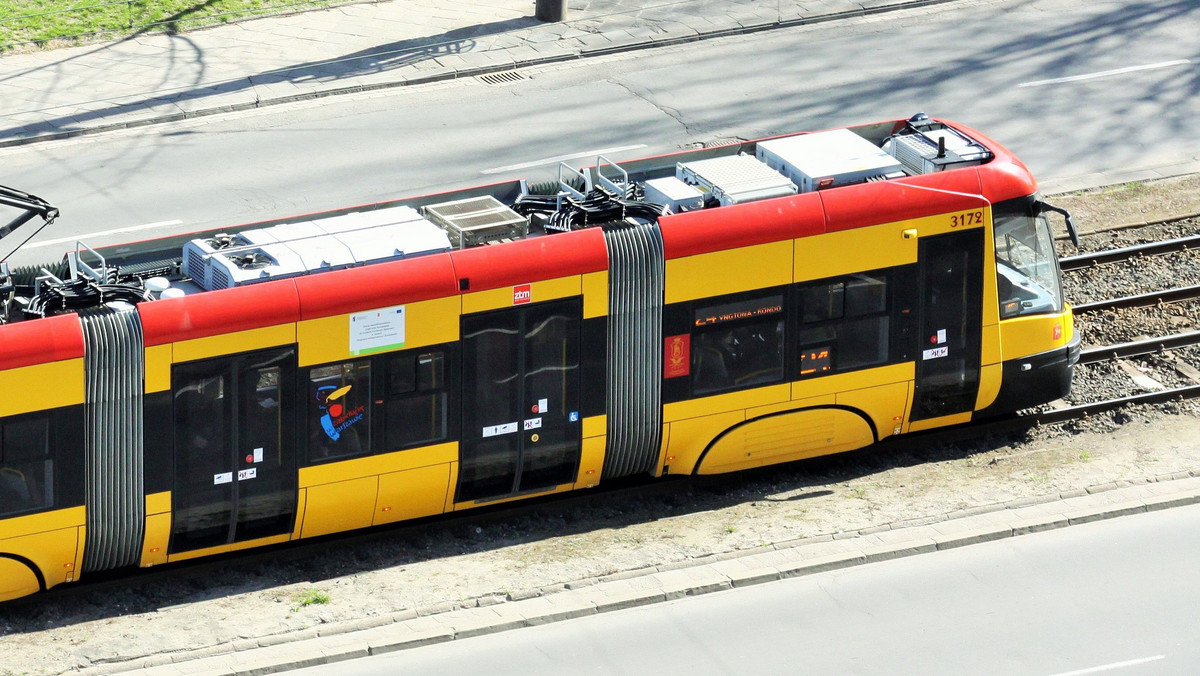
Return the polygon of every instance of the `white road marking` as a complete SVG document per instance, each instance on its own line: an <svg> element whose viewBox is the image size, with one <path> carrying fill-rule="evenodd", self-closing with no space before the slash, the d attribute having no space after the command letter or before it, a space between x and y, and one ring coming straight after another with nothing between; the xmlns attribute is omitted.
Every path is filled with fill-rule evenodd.
<svg viewBox="0 0 1200 676"><path fill-rule="evenodd" d="M1117 69L1067 77L1026 82L1016 86L1020 87L1030 87L1073 82L1100 78L1140 71L1158 69L1191 64L1191 60L1187 59L1176 60L1138 66L1133 66Z"/></svg>
<svg viewBox="0 0 1200 676"><path fill-rule="evenodd" d="M1073 671L1053 675L1056 676L1079 676L1113 670L1147 663L1163 659L1165 659L1166 655L1157 655L1148 657L1114 663Z"/></svg>
<svg viewBox="0 0 1200 676"><path fill-rule="evenodd" d="M541 159L523 163L482 170L481 174L492 174L503 173L516 170L560 162L581 157L590 157L644 148L647 144L632 145L592 150L561 156Z"/></svg>
<svg viewBox="0 0 1200 676"><path fill-rule="evenodd" d="M125 227L104 231L88 233L69 237L39 241L25 245L23 248L34 248L65 243L74 243L78 241L85 241L89 238L93 238L116 234L120 234L181 224L182 220L175 219L134 226Z"/></svg>

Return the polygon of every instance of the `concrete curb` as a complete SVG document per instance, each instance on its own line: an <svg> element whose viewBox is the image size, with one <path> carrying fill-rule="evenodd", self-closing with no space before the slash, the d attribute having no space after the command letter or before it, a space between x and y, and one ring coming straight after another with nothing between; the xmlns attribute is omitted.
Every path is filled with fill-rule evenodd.
<svg viewBox="0 0 1200 676"><path fill-rule="evenodd" d="M260 98L239 103L216 104L129 120L17 138L0 139L0 148L13 147L199 118L321 98L442 82L567 61L670 46L705 40L830 22L896 11L957 2L962 0L864 0L857 9L794 17L772 21L748 22L735 27L700 32L689 29L683 34L658 34L636 37L613 43L567 51L558 54L532 55L524 46L479 52L479 59L492 62L473 65L467 60L459 67L436 69L405 75L400 68L388 80L318 88L298 93ZM263 78L263 73L251 77L206 85L200 88L215 88L244 80L254 87L254 78ZM501 55L510 52L524 52L516 58L506 58ZM152 99L163 92L149 92L144 98ZM266 75L287 73L287 69L280 69Z"/></svg>
<svg viewBox="0 0 1200 676"><path fill-rule="evenodd" d="M819 536L738 552L725 553L677 565L642 568L522 593L491 595L463 602L369 618L192 651L157 655L84 669L82 674L140 673L171 676L196 673L250 675L274 673L565 620L862 565L1074 526L1108 519L1200 503L1200 469L1134 481L1123 481L1038 499L1024 499L946 514L940 519L917 525L890 524L846 533L846 537Z"/></svg>

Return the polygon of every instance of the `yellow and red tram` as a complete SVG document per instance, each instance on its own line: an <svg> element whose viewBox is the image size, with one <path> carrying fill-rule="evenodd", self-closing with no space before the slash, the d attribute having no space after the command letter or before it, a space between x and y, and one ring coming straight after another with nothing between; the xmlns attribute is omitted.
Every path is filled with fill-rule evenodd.
<svg viewBox="0 0 1200 676"><path fill-rule="evenodd" d="M151 565L588 487L622 476L720 473L860 448L891 436L1008 412L1059 397L1068 390L1079 343L1062 292L1046 211L1028 170L1003 147L966 126L919 117L736 144L577 170L560 165L558 180L535 186L519 181L95 250L77 246L58 267L2 271L5 293L0 339L0 600L19 597L104 569Z"/></svg>

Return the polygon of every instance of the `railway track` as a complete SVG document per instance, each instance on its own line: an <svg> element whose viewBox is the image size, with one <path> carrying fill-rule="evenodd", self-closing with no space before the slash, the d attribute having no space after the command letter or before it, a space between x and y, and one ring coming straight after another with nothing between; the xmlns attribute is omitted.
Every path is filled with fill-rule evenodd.
<svg viewBox="0 0 1200 676"><path fill-rule="evenodd" d="M1108 310L1153 306L1157 304L1200 299L1200 285L1191 285L1166 289L1073 305L1073 309L1076 314L1085 314Z"/></svg>
<svg viewBox="0 0 1200 676"><path fill-rule="evenodd" d="M1066 274L1064 281L1070 299L1072 283L1079 284L1082 296L1101 288L1111 294L1113 286L1132 278L1135 292L1072 304L1086 342L1076 372L1075 390L1091 391L1093 379L1109 381L1097 391L1123 387L1128 391L1118 396L1081 396L1084 401L1064 402L1020 416L1038 424L1050 424L1093 415L1135 404L1152 404L1200 397L1200 372L1191 362L1200 361L1200 322L1193 321L1189 302L1200 298L1200 284L1173 285L1184 267L1192 268L1191 257L1200 250L1200 234L1189 233L1153 241L1140 241L1132 245L1091 251L1060 257L1059 266ZM1195 229L1195 216L1124 230L1135 240L1145 236L1138 233ZM1155 317L1167 304L1178 303L1165 317ZM1167 327L1184 328L1189 330L1166 332ZM1130 334L1138 336L1131 340L1121 338Z"/></svg>
<svg viewBox="0 0 1200 676"><path fill-rule="evenodd" d="M1193 250L1200 248L1200 235L1192 235L1184 237L1112 249L1102 250L1059 258L1060 268L1065 272L1072 272L1092 267L1125 261L1144 256L1155 256Z"/></svg>

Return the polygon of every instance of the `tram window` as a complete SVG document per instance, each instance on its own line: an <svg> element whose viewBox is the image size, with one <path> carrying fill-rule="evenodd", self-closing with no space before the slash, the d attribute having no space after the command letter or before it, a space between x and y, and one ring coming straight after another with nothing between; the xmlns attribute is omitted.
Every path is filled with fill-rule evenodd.
<svg viewBox="0 0 1200 676"><path fill-rule="evenodd" d="M445 352L437 352L399 354L389 357L386 366L387 398L384 408L384 443L389 451L442 441L448 437L448 394L445 373Z"/></svg>
<svg viewBox="0 0 1200 676"><path fill-rule="evenodd" d="M691 339L693 394L701 395L779 382L784 378L784 323L783 298L781 294L696 307L694 314L693 333Z"/></svg>
<svg viewBox="0 0 1200 676"><path fill-rule="evenodd" d="M876 274L856 274L846 281L845 286L846 316L862 316L880 313L886 311L886 281L882 275Z"/></svg>
<svg viewBox="0 0 1200 676"><path fill-rule="evenodd" d="M889 318L885 316L844 322L841 328L841 338L839 342L838 365L841 370L849 370L884 363L888 357Z"/></svg>
<svg viewBox="0 0 1200 676"><path fill-rule="evenodd" d="M890 318L888 311L888 275L882 272L853 274L833 281L824 281L803 285L798 289L800 325L798 335L800 354L800 378L815 377L829 373L852 370L885 363L889 361Z"/></svg>
<svg viewBox="0 0 1200 676"><path fill-rule="evenodd" d="M50 453L48 423L44 417L0 423L0 516L15 514L53 507L53 460Z"/></svg>
<svg viewBox="0 0 1200 676"><path fill-rule="evenodd" d="M835 283L808 285L800 289L801 315L801 321L805 323L822 321L840 318L843 314L844 285L840 282Z"/></svg>
<svg viewBox="0 0 1200 676"><path fill-rule="evenodd" d="M370 426L371 392L370 362L365 360L316 367L309 370L308 456L310 462L316 463L368 454L371 450Z"/></svg>
<svg viewBox="0 0 1200 676"><path fill-rule="evenodd" d="M994 242L997 261L997 284L1001 318L1063 311L1063 298L1059 270L1050 227L1044 215L1034 212L1030 201L1018 199L997 204L994 213Z"/></svg>

